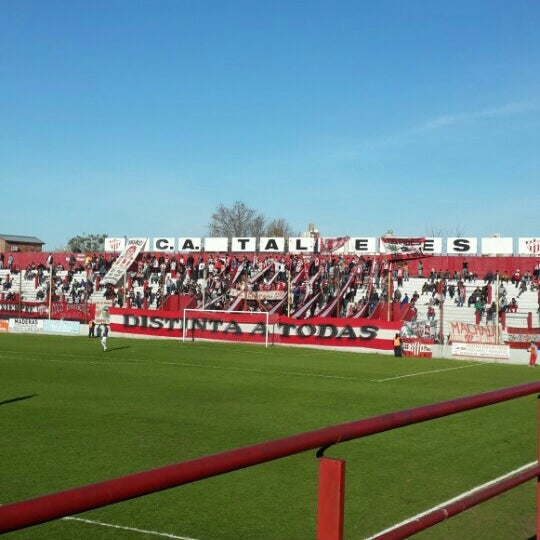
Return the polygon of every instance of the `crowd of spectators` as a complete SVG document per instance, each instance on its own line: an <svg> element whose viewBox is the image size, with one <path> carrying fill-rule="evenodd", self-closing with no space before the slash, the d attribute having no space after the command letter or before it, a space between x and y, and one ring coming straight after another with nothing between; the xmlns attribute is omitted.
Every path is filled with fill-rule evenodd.
<svg viewBox="0 0 540 540"><path fill-rule="evenodd" d="M127 272L127 280L119 286L102 282L116 257L107 258L100 254L86 255L83 260L70 256L65 266L54 262L51 255L47 263L32 263L21 270L23 280L35 283L36 300L49 298L52 285L52 299L75 303L86 302L97 292L118 307L160 308L169 296L187 295L195 299L198 308L222 310L230 308L238 297L245 298L241 309L269 311L284 298L290 288L290 302L282 305L281 312L297 310L311 299L315 299L305 316L315 316L333 299L340 295L337 312L341 316L372 315L379 304L389 299L413 320L425 314L419 304L426 306L425 317L428 321L436 320L437 306L444 301L452 301L459 307L473 307L482 321L484 315L487 323L494 323L494 313L517 312L519 297L527 290L539 290L540 264L536 264L532 272L517 269L513 272L486 271L482 278L464 264L462 272L432 269L425 275L422 261L418 262L416 277L426 277L419 294L416 290L410 297L402 292L410 277L409 266L406 261L392 266L390 273L386 262L357 256L289 255L246 256L232 254L178 255L143 253ZM9 274L0 283L0 290L4 296L17 294L11 289L12 281ZM479 281L483 281L467 297L467 289ZM496 295L487 293L498 282L499 289ZM10 261L12 274L19 272ZM508 294L508 288L514 288L516 293Z"/></svg>

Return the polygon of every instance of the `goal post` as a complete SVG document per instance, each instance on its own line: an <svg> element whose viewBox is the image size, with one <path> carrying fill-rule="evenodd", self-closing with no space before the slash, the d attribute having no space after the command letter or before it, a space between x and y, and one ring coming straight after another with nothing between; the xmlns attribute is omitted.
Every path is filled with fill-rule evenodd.
<svg viewBox="0 0 540 540"><path fill-rule="evenodd" d="M182 341L205 340L263 344L267 347L272 344L275 332L275 326L279 321L279 316L265 312L239 311L219 311L199 309L183 309Z"/></svg>

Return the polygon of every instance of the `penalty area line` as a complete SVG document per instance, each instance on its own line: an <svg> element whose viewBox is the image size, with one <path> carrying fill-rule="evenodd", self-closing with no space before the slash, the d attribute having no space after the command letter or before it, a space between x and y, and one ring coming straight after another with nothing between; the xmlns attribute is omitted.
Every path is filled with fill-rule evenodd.
<svg viewBox="0 0 540 540"><path fill-rule="evenodd" d="M140 529L138 528L113 524L99 521L86 519L71 516L62 518L64 520L75 521L83 523L116 529L124 530L137 533L156 536L164 538L169 538L177 540L198 540L190 537L180 536L169 533L165 533L157 531Z"/></svg>
<svg viewBox="0 0 540 540"><path fill-rule="evenodd" d="M364 539L365 540L372 540L382 535L390 532L397 528L419 519L434 511L441 509L462 499L501 481L505 480L536 465L538 461L533 461L499 477L477 486L457 496L439 504L421 513L395 524L388 528L374 535Z"/></svg>
<svg viewBox="0 0 540 540"><path fill-rule="evenodd" d="M473 363L475 364L470 364L463 366L454 367L435 370L431 370L403 375L381 379L372 380L369 382L383 382L400 379L431 374L455 370L468 368L478 366L487 365L482 363Z"/></svg>

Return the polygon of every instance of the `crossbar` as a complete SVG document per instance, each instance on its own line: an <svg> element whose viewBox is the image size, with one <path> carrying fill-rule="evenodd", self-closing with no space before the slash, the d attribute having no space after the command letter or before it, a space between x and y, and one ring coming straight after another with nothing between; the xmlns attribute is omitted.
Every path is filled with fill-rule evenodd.
<svg viewBox="0 0 540 540"><path fill-rule="evenodd" d="M540 381L450 400L337 425L182 462L175 464L41 496L32 499L0 506L0 533L15 530L168 489L218 475L308 451L430 420L506 401L540 392Z"/></svg>

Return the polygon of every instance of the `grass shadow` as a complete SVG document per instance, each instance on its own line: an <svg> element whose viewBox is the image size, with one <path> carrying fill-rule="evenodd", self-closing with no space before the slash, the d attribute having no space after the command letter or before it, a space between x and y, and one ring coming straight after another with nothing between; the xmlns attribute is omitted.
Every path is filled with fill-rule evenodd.
<svg viewBox="0 0 540 540"><path fill-rule="evenodd" d="M30 394L32 395L27 395L13 398L2 401L0 401L0 405L3 405L33 398L34 397L38 395L36 394Z"/></svg>

